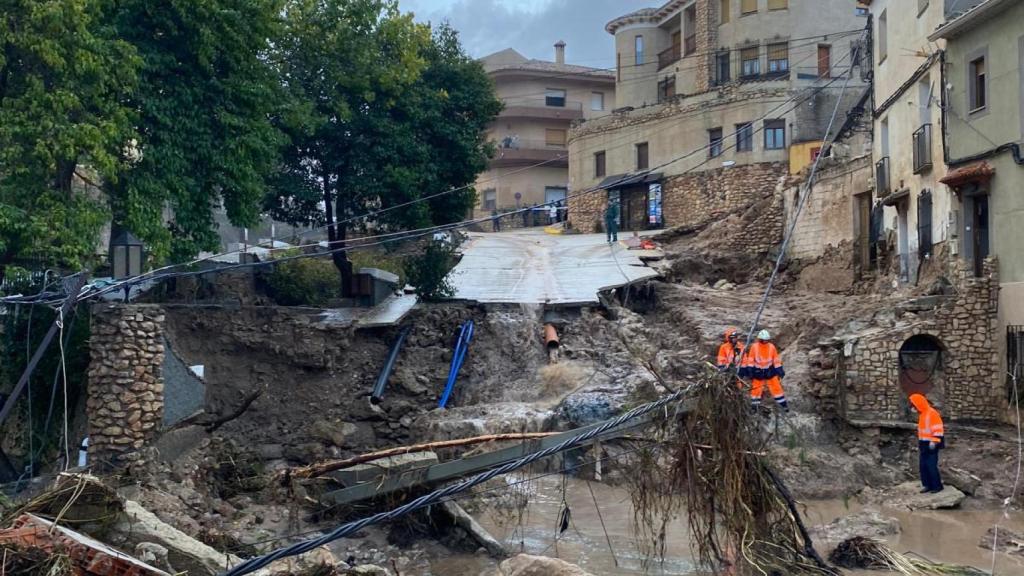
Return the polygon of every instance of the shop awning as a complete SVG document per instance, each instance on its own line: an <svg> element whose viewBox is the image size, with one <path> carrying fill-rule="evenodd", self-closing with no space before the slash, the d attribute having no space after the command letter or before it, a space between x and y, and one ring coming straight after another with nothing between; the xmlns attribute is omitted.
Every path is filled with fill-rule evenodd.
<svg viewBox="0 0 1024 576"><path fill-rule="evenodd" d="M884 199L882 205L891 207L896 205L903 200L908 198L910 194L910 188L905 188L892 194Z"/></svg>
<svg viewBox="0 0 1024 576"><path fill-rule="evenodd" d="M619 174L606 177L598 186L599 189L611 190L636 185L660 181L662 177L662 173L641 173L637 174Z"/></svg>

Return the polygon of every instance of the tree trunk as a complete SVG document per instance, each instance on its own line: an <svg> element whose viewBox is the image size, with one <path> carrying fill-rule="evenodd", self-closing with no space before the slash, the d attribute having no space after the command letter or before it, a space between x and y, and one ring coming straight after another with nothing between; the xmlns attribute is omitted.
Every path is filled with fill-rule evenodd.
<svg viewBox="0 0 1024 576"><path fill-rule="evenodd" d="M332 261L340 274L340 292L343 297L352 297L352 284L353 270L352 263L348 260L346 252L342 250L346 245L347 227L343 224L335 224L344 220L344 211L339 200L335 200L334 196L328 183L331 182L330 175L325 172L323 176L324 182L324 195L325 211L328 234L328 244L330 251L339 250L332 253Z"/></svg>

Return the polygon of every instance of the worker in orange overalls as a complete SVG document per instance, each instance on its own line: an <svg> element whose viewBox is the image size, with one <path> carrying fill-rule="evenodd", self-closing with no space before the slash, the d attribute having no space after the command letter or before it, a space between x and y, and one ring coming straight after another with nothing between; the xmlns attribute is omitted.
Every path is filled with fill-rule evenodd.
<svg viewBox="0 0 1024 576"><path fill-rule="evenodd" d="M777 404L786 412L790 412L781 382L785 374L777 348L771 341L771 334L766 330L761 330L757 335L757 339L744 354L739 375L744 378L751 378L751 404L756 408L760 406L763 393L766 386Z"/></svg>
<svg viewBox="0 0 1024 576"><path fill-rule="evenodd" d="M735 367L740 367L742 356L743 345L738 342L738 338L737 329L730 327L725 330L723 337L723 342L718 349L716 366L720 372L724 372ZM738 380L738 384L742 387L744 382Z"/></svg>
<svg viewBox="0 0 1024 576"><path fill-rule="evenodd" d="M919 467L923 488L920 493L929 493L940 492L944 489L938 466L938 460L939 450L945 447L944 440L944 426L939 412L929 404L925 396L918 394L912 394L909 398L911 404L918 413Z"/></svg>

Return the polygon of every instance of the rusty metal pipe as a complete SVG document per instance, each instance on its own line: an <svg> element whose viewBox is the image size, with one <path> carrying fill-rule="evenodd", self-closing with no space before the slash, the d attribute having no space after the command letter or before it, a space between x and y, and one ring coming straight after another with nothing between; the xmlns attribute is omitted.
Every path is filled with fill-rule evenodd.
<svg viewBox="0 0 1024 576"><path fill-rule="evenodd" d="M546 348L550 351L558 349L560 345L559 337L555 328L552 324L544 324L544 339Z"/></svg>

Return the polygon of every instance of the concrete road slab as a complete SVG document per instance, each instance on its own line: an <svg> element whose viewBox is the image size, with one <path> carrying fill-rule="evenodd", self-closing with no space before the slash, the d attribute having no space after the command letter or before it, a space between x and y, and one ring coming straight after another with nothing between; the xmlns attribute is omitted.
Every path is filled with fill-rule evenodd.
<svg viewBox="0 0 1024 576"><path fill-rule="evenodd" d="M655 277L659 274L644 264L642 260L620 243L607 244L604 234L555 235L533 230L524 230L504 233L486 234L472 234L462 249L464 256L453 272L452 282L456 290L455 298L486 303L506 303L576 305L597 304L600 291Z"/></svg>

